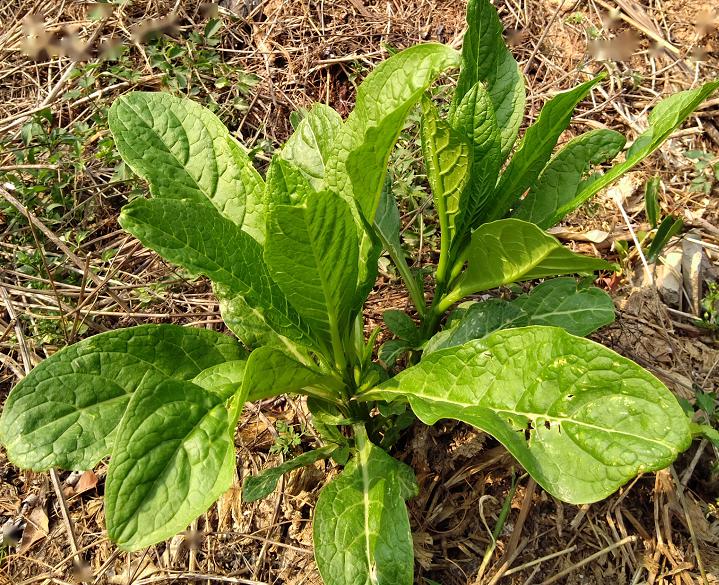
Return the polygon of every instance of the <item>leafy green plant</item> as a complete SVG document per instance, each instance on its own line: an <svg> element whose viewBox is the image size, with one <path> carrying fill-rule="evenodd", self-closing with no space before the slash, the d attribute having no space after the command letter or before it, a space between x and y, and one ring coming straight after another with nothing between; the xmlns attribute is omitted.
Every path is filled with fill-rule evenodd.
<svg viewBox="0 0 719 585"><path fill-rule="evenodd" d="M331 457L345 469L319 493L314 519L315 557L326 584L364 583L409 585L413 580L413 545L405 501L418 493L414 472L387 452L415 416L428 425L446 417L463 421L495 436L550 495L575 504L604 499L637 474L666 467L691 441L688 421L676 399L660 381L634 363L581 336L614 319L608 295L568 277L546 281L527 294L460 305L439 331L447 312L466 297L515 282L613 269L609 262L573 253L543 231L652 152L719 83L677 94L656 105L648 128L627 152L625 160L603 174L587 174L594 165L610 160L621 150L625 139L610 130L591 131L551 154L577 103L601 80L601 75L551 99L515 149L523 111L525 86L519 68L502 41L500 21L488 0L471 0L463 53L439 44L418 45L394 55L372 71L358 89L355 109L344 122L333 109L318 103L303 117L262 178L246 153L216 116L190 100L159 93L129 93L113 103L108 120L119 151L128 166L149 184L151 198L134 200L122 209L120 225L166 259L213 282L225 322L240 340L213 331L166 325L147 325L100 334L63 349L42 363L12 390L0 420L0 438L14 464L31 469L88 469L110 454L105 490L107 533L123 550L136 550L167 538L184 528L230 487L235 471L234 431L245 402L293 392L304 396L323 445L245 483L246 500L265 496L285 471ZM390 152L411 108L422 102L422 147L441 231L434 299L427 305L422 281L408 268L399 240L399 217L386 174ZM408 367L394 377L373 360L376 332L365 340L361 307L374 283L382 247L391 254L417 308L419 324L398 312L386 314L385 321L410 348ZM460 76L447 120L424 94L440 73L459 65Z"/></svg>

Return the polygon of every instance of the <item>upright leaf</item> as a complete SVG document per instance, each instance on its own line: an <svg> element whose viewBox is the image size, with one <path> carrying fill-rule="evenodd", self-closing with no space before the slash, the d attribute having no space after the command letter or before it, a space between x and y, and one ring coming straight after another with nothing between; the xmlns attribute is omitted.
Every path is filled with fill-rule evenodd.
<svg viewBox="0 0 719 585"><path fill-rule="evenodd" d="M310 182L309 178L290 162L274 154L267 173L265 197L267 214L276 205L298 204L315 191Z"/></svg>
<svg viewBox="0 0 719 585"><path fill-rule="evenodd" d="M263 324L280 336L305 346L315 345L308 328L271 277L262 257L262 248L255 240L233 223L215 211L199 204L182 201L138 199L123 208L120 218L121 225L140 240L146 246L156 251L168 260L196 274L204 274L215 283L225 299L242 298L245 303L239 309L251 311L251 324L255 326ZM260 334L266 336L266 330Z"/></svg>
<svg viewBox="0 0 719 585"><path fill-rule="evenodd" d="M59 351L41 363L10 392L0 419L0 438L11 461L20 467L41 470L56 467L73 470L88 470L112 450L118 425L133 394L145 388L152 388L169 379L190 380L207 368L224 362L244 358L246 354L237 341L229 337L206 329L186 328L173 325L144 325L96 335Z"/></svg>
<svg viewBox="0 0 719 585"><path fill-rule="evenodd" d="M470 178L473 161L472 156L473 150L468 139L463 134L452 128L450 124L440 118L436 108L428 98L422 99L421 140L426 170L436 209L439 217L443 243L449 251L449 243L455 238L457 217L462 207L462 195Z"/></svg>
<svg viewBox="0 0 719 585"><path fill-rule="evenodd" d="M365 395L364 399L390 400L406 397L416 415L428 425L446 417L461 420L493 435L510 451L541 486L556 498L575 504L593 502L608 496L636 474L665 468L692 442L687 419L676 399L659 380L631 361L594 342L573 336L558 328L530 327L496 332L486 338L436 352Z"/></svg>
<svg viewBox="0 0 719 585"><path fill-rule="evenodd" d="M658 195L661 182L661 178L658 174L647 180L645 187L644 200L645 198L645 213L652 228L656 228L659 222L659 218L661 213L661 208Z"/></svg>
<svg viewBox="0 0 719 585"><path fill-rule="evenodd" d="M334 141L342 126L342 120L339 114L330 107L317 102L300 122L292 136L287 140L280 153L281 157L292 163L307 177L315 190L321 190L324 182L325 166L331 155Z"/></svg>
<svg viewBox="0 0 719 585"><path fill-rule="evenodd" d="M265 258L281 288L295 309L306 321L324 345L326 350L334 349L335 355L339 352L350 323L352 313L355 309L355 294L358 277L358 248L357 229L348 204L341 198L331 193L323 192L309 195L302 204L293 206L279 205L272 208L268 221L268 234L265 250Z"/></svg>
<svg viewBox="0 0 719 585"><path fill-rule="evenodd" d="M135 173L149 182L152 195L159 198L188 199L197 203L211 202L220 213L255 236L261 235L263 221L257 210L262 206L264 182L253 166L248 156L217 117L198 103L166 93L131 92L116 99L108 113L108 122L121 157Z"/></svg>
<svg viewBox="0 0 719 585"><path fill-rule="evenodd" d="M363 215L370 220L374 218L382 188L390 152L405 122L406 116L432 82L444 71L459 64L459 54L446 45L429 43L411 47L391 57L377 66L358 88L355 108L346 121L336 139L333 154L327 162L325 169L325 186L330 190L356 200Z"/></svg>
<svg viewBox="0 0 719 585"><path fill-rule="evenodd" d="M470 230L477 227L481 222L481 211L494 191L503 159L501 155L501 135L491 98L483 83L479 80L464 96L456 107L450 121L454 129L462 134L470 141L471 159L471 178L464 191L457 221L458 231L462 238L460 244L464 244L464 235L469 236Z"/></svg>
<svg viewBox="0 0 719 585"><path fill-rule="evenodd" d="M568 126L576 105L588 94L592 87L604 78L604 73L570 90L557 94L544 105L537 120L527 130L517 150L500 178L495 196L489 204L487 215L487 221L500 219L513 207L524 193L535 181L549 160L561 134Z"/></svg>
<svg viewBox="0 0 719 585"><path fill-rule="evenodd" d="M620 133L606 129L597 129L578 136L569 142L547 165L535 185L531 187L525 198L520 201L512 213L512 217L534 223L544 229L552 227L550 221L558 208L575 198L578 191L584 186L582 180L591 166L607 162L613 159L623 148L626 140Z"/></svg>
<svg viewBox="0 0 719 585"><path fill-rule="evenodd" d="M502 34L502 26L495 9L488 0L469 0L467 7L467 31L464 37L460 74L453 101L453 110L458 107L465 97L480 81L486 84L496 117L496 121L501 135L501 158L500 163L506 159L516 139L523 116L526 96L523 76L519 67L505 43Z"/></svg>
<svg viewBox="0 0 719 585"><path fill-rule="evenodd" d="M565 215L576 208L620 177L657 149L671 134L678 127L693 113L695 109L719 87L719 80L704 84L698 88L677 93L659 102L649 115L649 128L639 136L627 153L625 161L612 167L608 172L583 186L572 200L559 207L548 222L551 226L558 223Z"/></svg>
<svg viewBox="0 0 719 585"><path fill-rule="evenodd" d="M365 438L356 454L339 477L324 487L317 501L313 527L313 535L316 563L326 585L362 584L373 585L413 585L413 547L408 515L404 500L416 494L417 486L410 469L373 445Z"/></svg>
<svg viewBox="0 0 719 585"><path fill-rule="evenodd" d="M191 383L177 380L167 380L156 386L140 390L133 395L119 429L106 480L106 518L109 537L125 550L136 550L167 539L185 528L231 486L235 472L234 425L222 398Z"/></svg>
<svg viewBox="0 0 719 585"><path fill-rule="evenodd" d="M553 237L547 234L533 224L514 219L506 219L484 224L473 233L467 254L467 267L458 280L454 290L446 301L448 306L468 295L514 282L564 274L591 272L598 270L613 270L613 265L603 260L573 253Z"/></svg>

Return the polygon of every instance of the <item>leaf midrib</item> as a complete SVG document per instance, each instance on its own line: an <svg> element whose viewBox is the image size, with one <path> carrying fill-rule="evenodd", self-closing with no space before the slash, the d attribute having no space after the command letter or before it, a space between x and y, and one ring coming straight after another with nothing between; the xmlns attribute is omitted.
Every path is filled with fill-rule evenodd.
<svg viewBox="0 0 719 585"><path fill-rule="evenodd" d="M499 408L491 406L479 404L470 404L452 400L445 398L439 400L432 396L415 392L409 394L389 389L381 389L382 393L411 398L418 398L430 405L437 404L445 404L462 409L475 408L479 407L490 411L496 414L509 414L519 416L524 416L533 420L540 420L549 422L564 423L568 423L598 431L613 434L630 437L659 445L669 450L673 453L677 452L674 446L668 443L652 438L634 434L625 431L621 431L610 427L608 428L566 417L561 417L539 412L522 411L509 408Z"/></svg>

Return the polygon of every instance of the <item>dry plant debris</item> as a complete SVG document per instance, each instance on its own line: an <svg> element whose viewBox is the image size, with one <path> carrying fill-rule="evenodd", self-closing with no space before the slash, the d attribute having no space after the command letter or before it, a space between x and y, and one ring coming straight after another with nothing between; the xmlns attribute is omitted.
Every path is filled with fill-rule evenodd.
<svg viewBox="0 0 719 585"><path fill-rule="evenodd" d="M426 40L461 45L464 5L455 1L351 0L223 0L215 6L180 0L151 0L111 4L6 0L0 7L0 282L4 309L0 316L0 388L4 394L30 368L63 345L108 329L147 322L173 322L222 329L217 305L207 284L172 269L120 230L115 220L121 203L143 191L120 164L107 132L106 111L113 98L132 89L176 91L208 103L253 151L259 166L267 163L275 145L290 134L290 112L321 100L345 115L352 104L357 80L388 53ZM410 503L420 584L428 577L446 585L547 583L719 584L719 485L716 448L702 440L669 471L641 477L606 502L580 508L559 503L528 482L502 448L461 424L432 428L417 426L403 444L403 458L417 470L421 495ZM320 583L312 560L310 520L323 474L312 467L292 473L270 498L249 506L240 502L240 481L278 459L267 451L278 439L278 420L297 430L302 446L313 439L303 434L307 413L300 400L266 401L247 412L236 440L245 455L235 487L186 532L139 555L117 551L104 537L101 499L105 467L80 475L19 472L0 453L1 583L286 583L294 585ZM570 217L556 235L581 249L595 247L621 261L623 273L603 284L617 297L618 321L598 334L602 342L648 367L688 402L719 392L719 291L709 288L719 273L719 190L710 166L719 163L719 98L709 101L683 130L633 175L637 186L654 174L662 177L661 206L691 227L691 240L675 241L690 274L679 281L676 306L646 284L632 235L648 231L641 188L630 189L621 199L626 221L609 193ZM719 10L713 1L502 0L496 2L529 83L528 115L533 118L546 98L574 84L580 67L609 70L609 81L584 108L566 140L588 128L607 127L638 135L657 97L719 76ZM433 255L433 219L415 154L403 149L402 139L394 162L411 177L396 188L408 198L402 202L405 243ZM380 312L388 308L406 309L396 276L384 270L370 300L369 326L381 324ZM511 511L481 576L477 574L503 502L511 493ZM685 153L706 152L706 167ZM715 329L697 326L705 310Z"/></svg>

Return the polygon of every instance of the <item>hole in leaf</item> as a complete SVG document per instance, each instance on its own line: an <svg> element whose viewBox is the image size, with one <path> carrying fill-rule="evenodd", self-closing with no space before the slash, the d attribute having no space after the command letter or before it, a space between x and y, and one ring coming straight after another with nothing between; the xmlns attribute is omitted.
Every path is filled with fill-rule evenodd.
<svg viewBox="0 0 719 585"><path fill-rule="evenodd" d="M545 428L547 429L551 429L551 423L549 421L545 421L544 424Z"/></svg>

